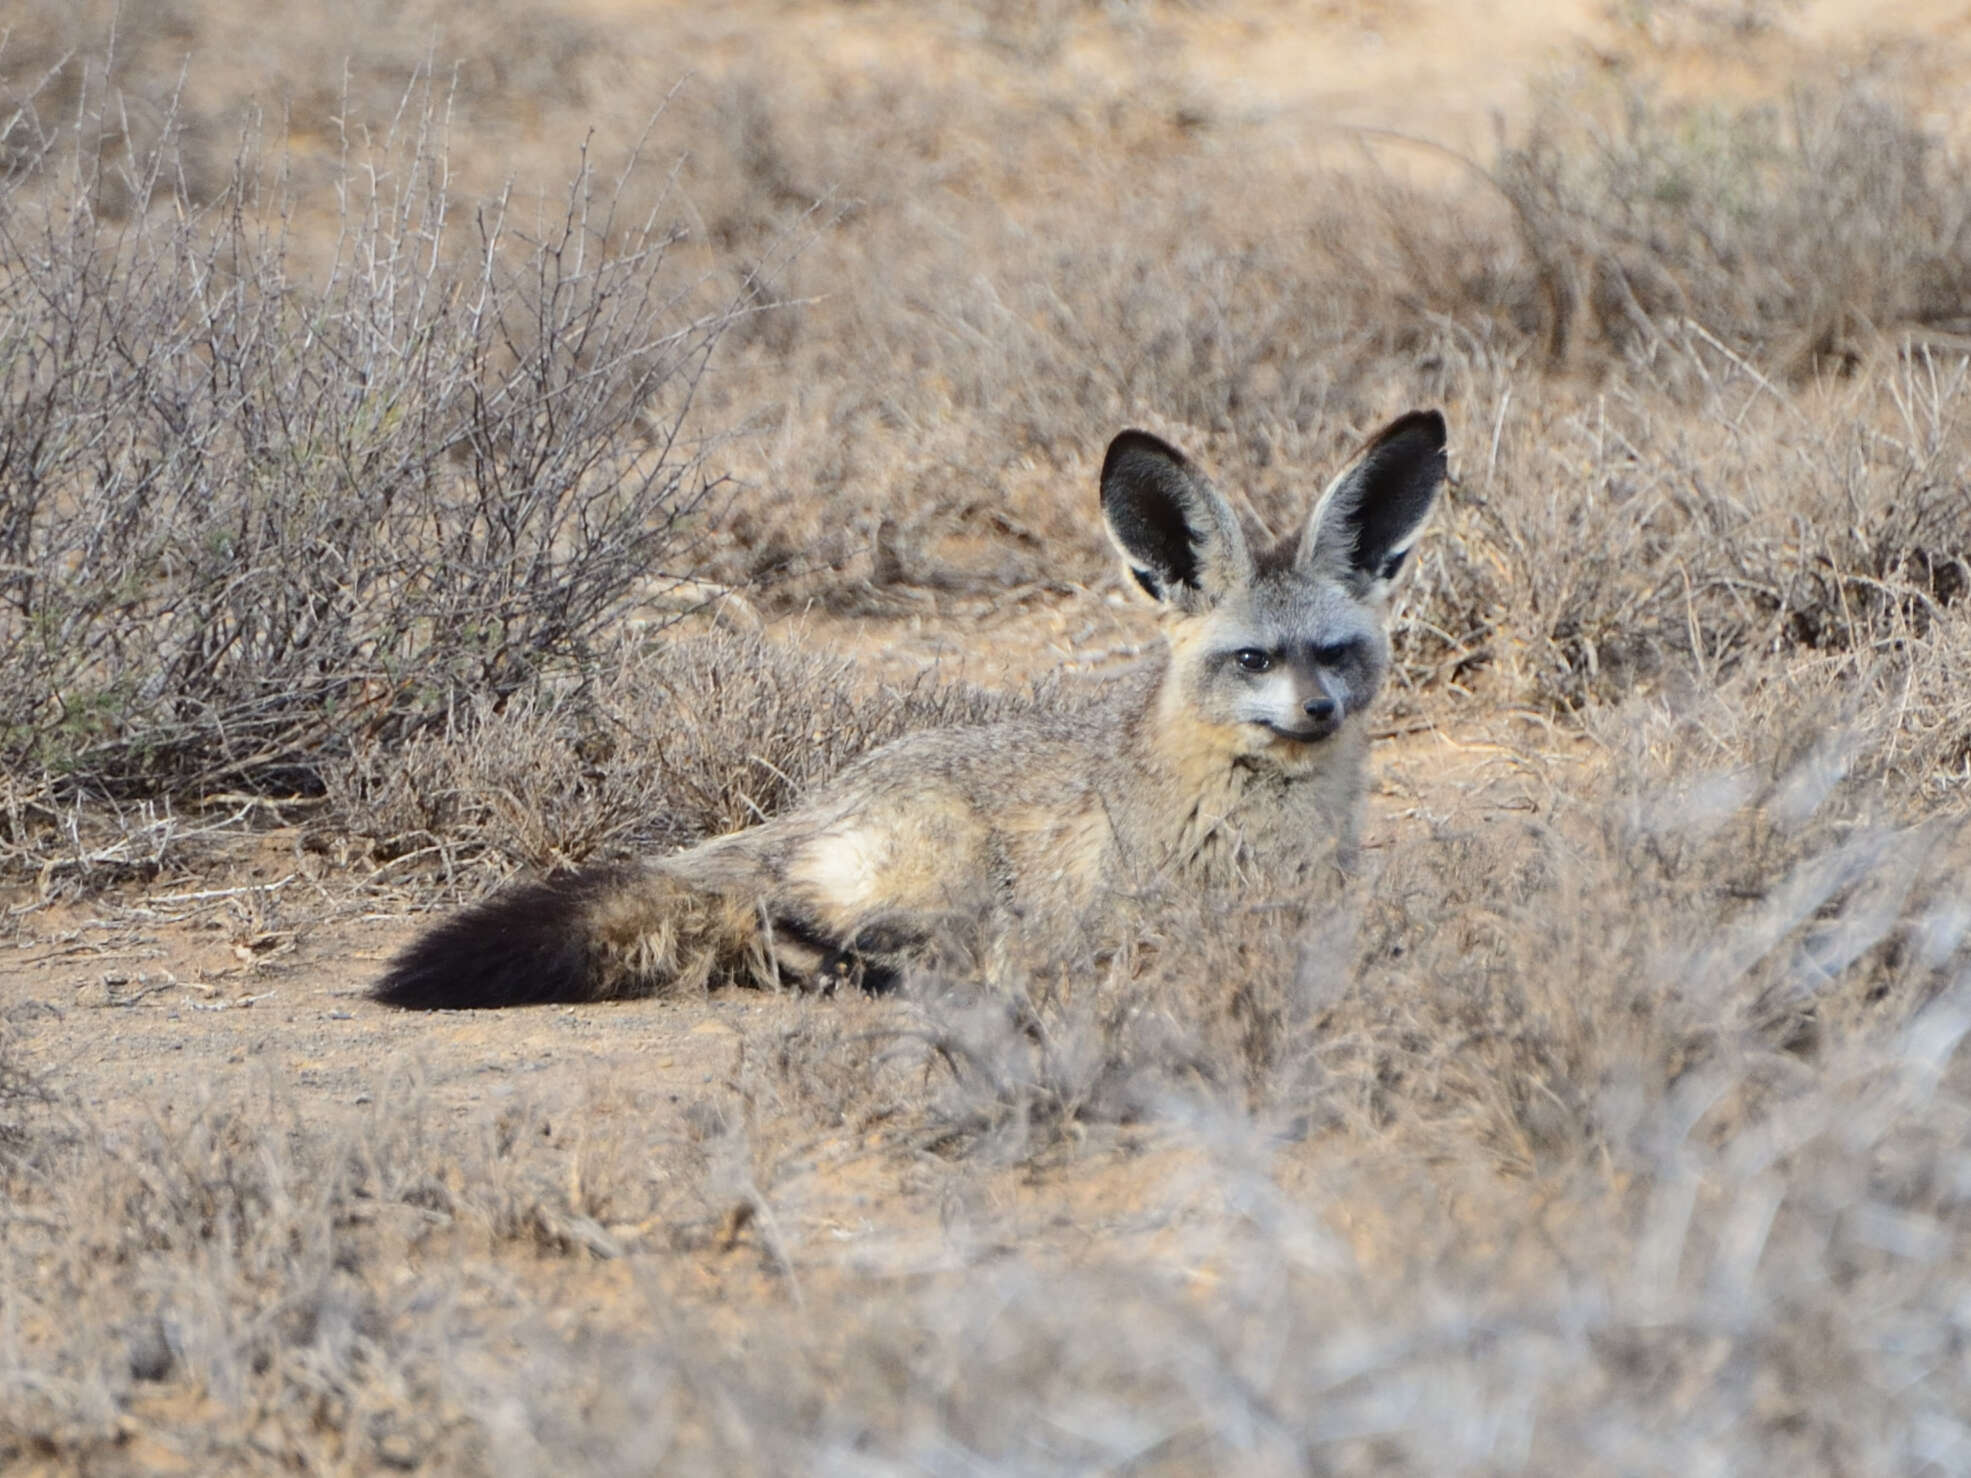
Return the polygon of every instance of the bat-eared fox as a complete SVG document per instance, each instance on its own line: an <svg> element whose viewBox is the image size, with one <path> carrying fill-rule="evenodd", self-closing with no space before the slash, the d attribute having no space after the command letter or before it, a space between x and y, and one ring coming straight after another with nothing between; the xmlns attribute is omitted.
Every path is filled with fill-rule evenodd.
<svg viewBox="0 0 1971 1478"><path fill-rule="evenodd" d="M1073 712L910 734L863 757L791 812L643 865L612 865L509 887L422 934L393 961L374 994L394 1006L434 1009L584 1001L691 990L722 979L884 988L964 929L1080 930L1149 881L1262 887L1279 896L1349 862L1366 788L1366 715L1389 666L1386 622L1392 590L1446 476L1445 425L1437 411L1411 411L1375 435L1318 500L1304 529L1263 544L1184 454L1144 431L1124 431L1109 445L1099 481L1102 516L1133 580L1162 607L1163 656Z"/></svg>

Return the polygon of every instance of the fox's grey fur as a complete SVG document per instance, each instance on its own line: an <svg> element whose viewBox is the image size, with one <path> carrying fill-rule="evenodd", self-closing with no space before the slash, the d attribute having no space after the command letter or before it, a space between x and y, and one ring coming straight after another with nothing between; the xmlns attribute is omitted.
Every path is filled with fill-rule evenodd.
<svg viewBox="0 0 1971 1478"><path fill-rule="evenodd" d="M1162 877L1294 889L1352 853L1366 786L1366 712L1388 670L1386 619L1391 591L1445 477L1445 423L1434 410L1393 421L1327 489L1302 530L1261 549L1227 502L1177 449L1142 431L1124 431L1109 447L1100 479L1103 519L1131 574L1164 611L1166 650L1159 665L1116 684L1100 703L1069 714L909 735L863 758L789 814L655 861L511 887L424 934L395 960L375 993L384 1002L414 1008L458 1008L645 995L725 979L887 982L957 925L1080 928L1134 884Z"/></svg>

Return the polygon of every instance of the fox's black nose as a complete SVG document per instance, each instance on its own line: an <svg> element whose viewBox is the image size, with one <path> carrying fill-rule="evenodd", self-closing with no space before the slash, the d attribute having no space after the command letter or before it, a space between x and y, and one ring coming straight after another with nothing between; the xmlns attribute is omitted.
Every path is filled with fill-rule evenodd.
<svg viewBox="0 0 1971 1478"><path fill-rule="evenodd" d="M1334 699L1324 696L1308 699L1304 705L1304 711L1308 717L1322 723L1328 722L1334 719L1337 713L1337 705Z"/></svg>

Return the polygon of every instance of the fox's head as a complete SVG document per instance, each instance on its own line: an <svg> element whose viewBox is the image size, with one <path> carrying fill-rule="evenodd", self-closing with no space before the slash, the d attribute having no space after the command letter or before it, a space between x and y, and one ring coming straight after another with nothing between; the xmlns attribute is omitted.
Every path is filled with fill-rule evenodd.
<svg viewBox="0 0 1971 1478"><path fill-rule="evenodd" d="M1447 473L1443 416L1432 410L1407 413L1375 435L1317 501L1306 526L1267 548L1257 548L1231 506L1182 453L1156 437L1136 429L1119 434L1108 448L1101 476L1101 501L1107 528L1137 583L1165 607L1173 663L1165 696L1198 721L1222 727L1235 755L1267 756L1288 769L1312 760L1318 748L1369 706L1386 676L1389 656L1386 621L1392 591Z"/></svg>

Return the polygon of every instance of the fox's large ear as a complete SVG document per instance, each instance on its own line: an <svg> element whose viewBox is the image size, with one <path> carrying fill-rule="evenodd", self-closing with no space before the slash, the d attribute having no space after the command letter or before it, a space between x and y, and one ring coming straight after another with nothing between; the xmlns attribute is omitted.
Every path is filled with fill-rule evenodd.
<svg viewBox="0 0 1971 1478"><path fill-rule="evenodd" d="M1108 532L1138 583L1154 598L1187 610L1207 608L1253 577L1253 563L1234 510L1179 451L1147 432L1127 429L1110 442L1101 473L1101 505Z"/></svg>
<svg viewBox="0 0 1971 1478"><path fill-rule="evenodd" d="M1297 563L1304 570L1326 572L1346 581L1366 599L1385 594L1399 573L1434 504L1446 474L1446 426L1439 411L1407 412L1375 435L1353 463L1333 481L1315 508L1298 552Z"/></svg>

